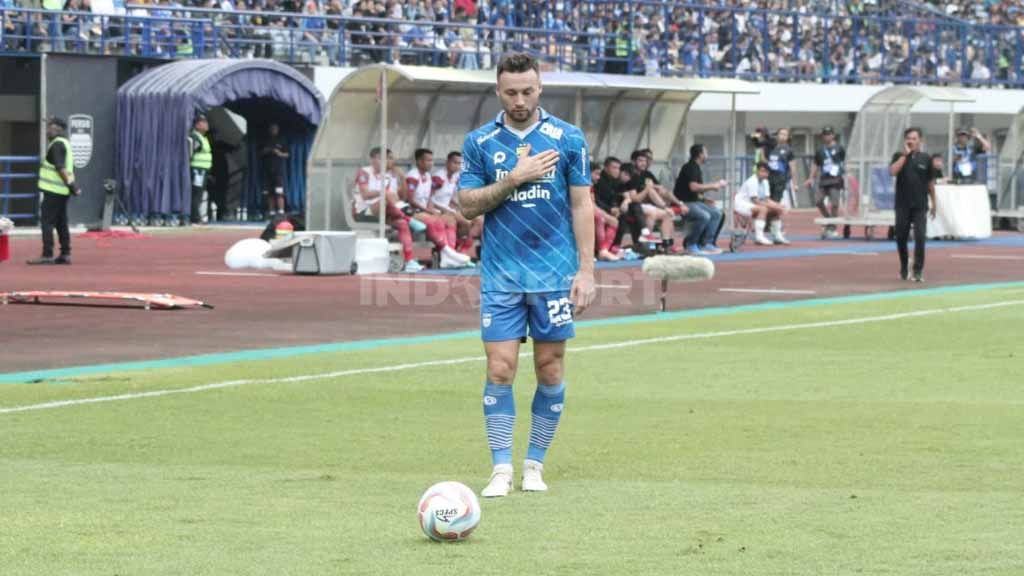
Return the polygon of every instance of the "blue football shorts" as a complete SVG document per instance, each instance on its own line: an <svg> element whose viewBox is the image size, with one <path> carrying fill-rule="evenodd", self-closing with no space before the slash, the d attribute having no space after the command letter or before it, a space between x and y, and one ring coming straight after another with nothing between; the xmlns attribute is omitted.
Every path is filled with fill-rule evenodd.
<svg viewBox="0 0 1024 576"><path fill-rule="evenodd" d="M554 342L569 340L575 336L572 305L569 296L569 290L543 293L481 292L481 324L482 338L485 342L524 339L527 335L535 341Z"/></svg>

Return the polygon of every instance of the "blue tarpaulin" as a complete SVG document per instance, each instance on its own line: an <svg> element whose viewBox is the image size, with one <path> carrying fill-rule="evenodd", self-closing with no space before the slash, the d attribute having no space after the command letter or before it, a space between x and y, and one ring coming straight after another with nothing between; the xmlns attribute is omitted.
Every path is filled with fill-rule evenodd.
<svg viewBox="0 0 1024 576"><path fill-rule="evenodd" d="M259 211L259 163L255 150L267 124L277 122L291 153L286 175L289 206L304 207L305 184L304 171L311 141L322 118L324 101L312 82L291 67L269 60L215 60L183 60L152 69L132 79L119 89L117 97L117 173L120 179L122 200L137 214L188 214L191 200L190 187L188 138L195 114L222 106L246 118L248 125L250 167L242 202Z"/></svg>

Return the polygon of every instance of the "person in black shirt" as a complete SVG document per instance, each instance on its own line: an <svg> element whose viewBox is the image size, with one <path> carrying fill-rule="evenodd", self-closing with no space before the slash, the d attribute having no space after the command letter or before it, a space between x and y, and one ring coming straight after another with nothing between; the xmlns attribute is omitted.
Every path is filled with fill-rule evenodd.
<svg viewBox="0 0 1024 576"><path fill-rule="evenodd" d="M614 241L618 235L620 206L614 202L603 201L599 204L597 200L597 185L601 180L603 172L602 165L592 161L591 166L592 196L594 203L595 235L595 252L599 260L606 261L619 261L622 257Z"/></svg>
<svg viewBox="0 0 1024 576"><path fill-rule="evenodd" d="M795 190L795 156L789 144L789 130L785 128L780 128L777 133L775 139L769 142L766 152L769 169L769 176L770 196L771 200L777 203L782 203L782 198L788 186ZM769 216L769 225L774 243L779 244L790 244L782 233L781 220Z"/></svg>
<svg viewBox="0 0 1024 576"><path fill-rule="evenodd" d="M845 159L845 148L836 141L834 131L831 126L827 126L822 132L823 145L816 151L810 175L804 185L811 186L820 175L815 203L823 217L838 217L841 192L844 187ZM831 238L839 238L834 225L828 225L826 235Z"/></svg>
<svg viewBox="0 0 1024 576"><path fill-rule="evenodd" d="M705 192L721 190L727 183L723 180L710 184L704 184L701 166L705 163L707 155L705 147L701 144L694 144L689 150L690 160L682 167L673 190L675 198L685 203L689 211L688 220L693 222L690 232L684 240L684 249L688 252L696 254L721 254L716 245L717 237L723 221L723 213L715 207L714 201L704 197Z"/></svg>
<svg viewBox="0 0 1024 576"><path fill-rule="evenodd" d="M65 136L66 124L63 119L54 117L47 121L46 131L48 143L44 161L39 170L39 189L43 195L40 210L40 221L42 232L42 257L26 261L30 265L62 264L67 265L71 263L70 257L71 251L67 207L70 196L79 196L82 192L74 180L73 163L73 153ZM56 228L60 247L60 256L53 258L53 233Z"/></svg>
<svg viewBox="0 0 1024 576"><path fill-rule="evenodd" d="M618 227L611 246L620 246L624 233L628 229L632 239L634 247L639 246L644 219L644 212L639 202L634 202L631 197L629 184L622 181L621 161L617 158L611 156L605 159L602 172L594 188L595 192L595 206L618 218Z"/></svg>
<svg viewBox="0 0 1024 576"><path fill-rule="evenodd" d="M629 168L623 167L623 174L628 174L627 188L633 201L639 204L645 215L645 224L641 239L644 243L651 239L650 230L656 225L660 226L661 239L666 245L666 250L671 253L683 252L681 246L671 246L674 229L674 214L685 215L688 211L685 205L670 194L658 182L655 176L649 171L650 159L643 151L637 150L632 153ZM668 204L679 205L678 213L673 211Z"/></svg>
<svg viewBox="0 0 1024 576"><path fill-rule="evenodd" d="M934 172L934 179L936 184L944 184L949 182L949 179L944 176L944 160L942 154L935 153L931 155L931 160Z"/></svg>
<svg viewBox="0 0 1024 576"><path fill-rule="evenodd" d="M267 199L267 210L270 215L285 213L285 190L284 185L285 165L289 155L286 145L280 135L280 128L275 122L268 127L268 136L261 150L263 173L263 192Z"/></svg>
<svg viewBox="0 0 1024 576"><path fill-rule="evenodd" d="M915 250L913 268L913 278L915 282L923 282L923 271L925 259L926 225L927 221L926 213L929 209L929 196L931 200L930 216L934 218L936 213L935 178L936 174L930 156L920 150L921 132L916 128L910 128L904 132L904 150L894 154L889 170L890 174L896 178L895 189L895 233L900 261L900 278L904 280L908 279L908 242L911 224L914 228Z"/></svg>

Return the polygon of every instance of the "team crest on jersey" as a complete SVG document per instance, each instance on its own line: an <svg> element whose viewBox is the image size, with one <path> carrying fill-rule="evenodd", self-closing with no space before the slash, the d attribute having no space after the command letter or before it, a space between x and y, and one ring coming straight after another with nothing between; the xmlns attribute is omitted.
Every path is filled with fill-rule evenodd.
<svg viewBox="0 0 1024 576"><path fill-rule="evenodd" d="M543 123L539 129L540 133L544 134L552 138L552 139L559 140L563 134L564 130L553 125L549 123Z"/></svg>
<svg viewBox="0 0 1024 576"><path fill-rule="evenodd" d="M530 149L529 145L524 143L517 146L516 151L516 156L520 158L525 157Z"/></svg>

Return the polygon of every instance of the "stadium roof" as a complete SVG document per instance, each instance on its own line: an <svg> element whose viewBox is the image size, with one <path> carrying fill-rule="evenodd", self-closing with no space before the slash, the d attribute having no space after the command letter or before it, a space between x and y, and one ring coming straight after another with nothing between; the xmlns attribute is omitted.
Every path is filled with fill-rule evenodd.
<svg viewBox="0 0 1024 576"><path fill-rule="evenodd" d="M760 91L753 83L734 79L668 78L622 75L596 74L573 72L543 72L541 76L544 89L582 89L590 93L604 92L626 98L649 98L658 93L663 93L661 99L690 101L702 93L739 94L755 94ZM331 97L340 92L376 92L381 69L387 71L389 92L420 91L431 85L443 91L465 91L476 87L489 91L495 86L495 72L490 70L466 70L447 68L379 64L364 67L351 72L340 81Z"/></svg>
<svg viewBox="0 0 1024 576"><path fill-rule="evenodd" d="M350 216L351 189L357 167L366 162L369 148L386 144L400 162L411 159L415 148L426 147L441 153L461 149L466 134L499 112L500 105L494 93L495 71L375 64L352 71L339 80L328 101L326 118L320 125L310 156L307 225L319 229L334 229L338 226L357 227ZM562 72L541 72L544 94L541 105L552 114L572 122L584 131L595 159L612 155L628 157L634 149L652 148L657 162L685 154L683 135L691 104L702 94L757 94L760 88L748 82L734 79L686 79ZM729 149L735 150L736 129L733 123ZM386 134L380 127L386 119Z"/></svg>
<svg viewBox="0 0 1024 576"><path fill-rule="evenodd" d="M976 101L974 97L961 89L935 86L917 86L901 85L887 88L873 95L865 102L864 107L875 105L891 106L896 105L912 106L921 100L929 100L934 102L957 103L967 103Z"/></svg>

